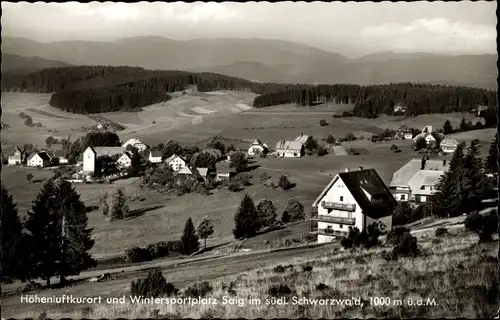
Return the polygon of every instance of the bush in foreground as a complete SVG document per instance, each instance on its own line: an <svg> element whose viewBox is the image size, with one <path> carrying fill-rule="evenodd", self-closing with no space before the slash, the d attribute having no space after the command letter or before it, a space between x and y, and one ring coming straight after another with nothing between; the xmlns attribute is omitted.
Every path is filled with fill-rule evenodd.
<svg viewBox="0 0 500 320"><path fill-rule="evenodd" d="M187 287L184 291L184 296L187 297L197 298L200 297L205 297L205 296L213 291L213 287L209 284L211 283L205 281L205 282L200 283L196 283L192 285Z"/></svg>
<svg viewBox="0 0 500 320"><path fill-rule="evenodd" d="M166 281L161 272L160 269L155 269L150 271L145 279L139 279L131 282L130 294L134 296L153 297L170 296L178 294L178 289L172 284Z"/></svg>

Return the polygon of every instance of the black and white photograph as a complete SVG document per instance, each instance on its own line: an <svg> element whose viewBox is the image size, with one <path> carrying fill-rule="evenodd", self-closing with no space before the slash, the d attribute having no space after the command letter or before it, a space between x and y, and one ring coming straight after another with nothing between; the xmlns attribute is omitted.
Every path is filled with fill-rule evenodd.
<svg viewBox="0 0 500 320"><path fill-rule="evenodd" d="M0 291L1 319L217 319L456 318L500 318L498 182L499 162L498 126L497 1L416 2L60 2L1 2L1 248Z"/></svg>

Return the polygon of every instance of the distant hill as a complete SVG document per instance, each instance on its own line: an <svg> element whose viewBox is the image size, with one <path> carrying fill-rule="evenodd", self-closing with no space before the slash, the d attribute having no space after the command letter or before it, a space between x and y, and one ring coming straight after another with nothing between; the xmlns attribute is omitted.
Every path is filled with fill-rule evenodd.
<svg viewBox="0 0 500 320"><path fill-rule="evenodd" d="M208 72L228 75L229 76L236 77L259 82L266 82L287 83L291 81L294 77L289 74L285 73L261 63L257 62L242 61L238 61L227 65L207 67L202 67L190 69L189 71L196 72Z"/></svg>
<svg viewBox="0 0 500 320"><path fill-rule="evenodd" d="M395 82L415 82L465 85L497 90L496 76L496 55L468 55L454 56L424 53L403 54L388 52L371 54L355 59L349 59L339 54L292 42L279 40L223 38L219 39L200 39L185 41L179 41L156 36L146 36L128 38L110 42L84 41L66 41L43 43L21 38L2 37L2 52L24 57L37 56L44 59L61 61L73 65L89 65L134 66L159 70L182 70L198 72L214 72L256 81L265 81L285 83L348 83L362 85L379 84Z"/></svg>
<svg viewBox="0 0 500 320"><path fill-rule="evenodd" d="M41 69L47 68L60 67L70 66L70 64L61 61L44 59L36 56L34 57L25 57L9 54L2 54L2 73L28 74L29 73L35 72Z"/></svg>

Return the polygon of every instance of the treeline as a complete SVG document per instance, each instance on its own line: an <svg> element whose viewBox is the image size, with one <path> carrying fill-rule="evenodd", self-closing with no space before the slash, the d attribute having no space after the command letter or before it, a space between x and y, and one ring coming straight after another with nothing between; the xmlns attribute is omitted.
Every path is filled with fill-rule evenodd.
<svg viewBox="0 0 500 320"><path fill-rule="evenodd" d="M42 188L28 213L26 221L21 221L15 201L4 186L1 185L2 207L1 224L2 229L1 238L1 283L11 282L15 279L26 281L34 280L40 278L46 280L48 286L52 276L59 276L61 285L65 282L67 277L77 275L82 271L96 266L97 262L89 255L95 241L91 239L91 229L87 227L88 219L87 215L88 209L81 200L80 196L68 181L49 179Z"/></svg>
<svg viewBox="0 0 500 320"><path fill-rule="evenodd" d="M474 109L481 105L493 108L497 107L496 92L479 88L457 87L438 85L403 83L396 84L364 86L345 84L306 86L302 85L288 86L275 92L261 94L259 97L255 98L253 106L257 108L286 103L294 103L300 106L310 106L316 104L329 102L339 104L354 104L353 115L358 117L371 118L376 117L380 114L393 115L399 113L409 116L413 116L422 114L467 111ZM394 111L394 106L402 106L402 111Z"/></svg>
<svg viewBox="0 0 500 320"><path fill-rule="evenodd" d="M353 116L372 118L382 114L390 115L403 114L409 116L432 113L443 113L472 110L480 106L488 106L491 114L496 114L496 92L479 88L459 87L441 85L402 83L395 84L363 86L347 84L323 85L315 85L264 83L256 83L244 79L211 73L195 73L180 71L147 70L142 68L130 67L88 66L70 67L45 69L25 76L8 77L2 81L2 90L17 90L29 92L56 92L50 102L52 106L71 112L82 113L90 113L125 110L136 110L146 105L167 100L169 92L180 91L189 85L196 85L200 92L220 90L243 91L259 94L254 100L253 106L258 108L281 104L293 103L299 106L310 106L316 104L330 102L338 104L354 104ZM402 106L401 111L394 111L394 106Z"/></svg>

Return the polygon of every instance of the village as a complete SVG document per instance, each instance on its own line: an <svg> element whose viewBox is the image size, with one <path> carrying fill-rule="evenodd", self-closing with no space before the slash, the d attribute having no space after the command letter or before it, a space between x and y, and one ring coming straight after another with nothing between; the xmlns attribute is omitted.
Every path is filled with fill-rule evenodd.
<svg viewBox="0 0 500 320"><path fill-rule="evenodd" d="M409 161L394 173L390 184L386 185L374 168L345 168L345 172L329 173L333 178L312 204L310 219L310 233L315 236L318 243L330 242L338 238L346 237L351 227L355 227L362 231L374 222L381 221L389 231L392 226L392 214L398 203L407 201L414 208L428 201L436 189L436 185L449 168L450 157L460 143L457 139L444 135L443 129L435 130L429 125L419 130L402 125L398 130L387 131L380 135L371 136L371 142L375 144L379 141L409 140L420 156ZM126 179L137 156L137 166L152 168L167 166L177 178L189 178L202 183L212 180L217 183L223 183L233 191L231 182L239 173L231 159L235 154L241 155L246 163L259 158L303 158L296 161L307 161L314 151L321 155L338 156L357 155L356 151L346 149L340 142L357 139L349 133L345 139L329 137L318 142L312 137L302 133L293 140L279 140L273 150L264 142L257 138L246 149L236 150L231 149L224 154L216 148L203 149L200 153L209 152L215 160L212 166L199 167L175 153L164 158L161 148L165 145L151 147L137 138L130 138L120 146L88 146L79 157L75 166L68 163L68 150L47 151L43 149L31 153L16 147L13 153L8 158L8 166L23 166L41 169L69 168L65 172L65 179L72 183L111 183L118 179ZM398 146L393 145L390 151L399 152ZM440 156L440 159L434 159L430 156ZM471 121L468 126L474 128Z"/></svg>

